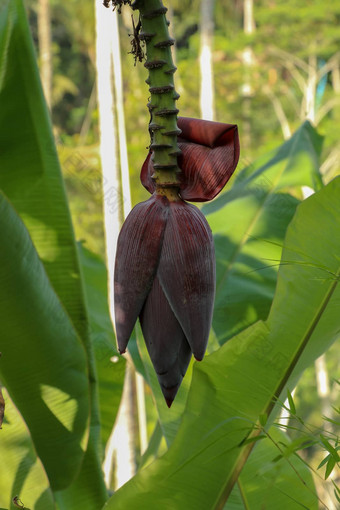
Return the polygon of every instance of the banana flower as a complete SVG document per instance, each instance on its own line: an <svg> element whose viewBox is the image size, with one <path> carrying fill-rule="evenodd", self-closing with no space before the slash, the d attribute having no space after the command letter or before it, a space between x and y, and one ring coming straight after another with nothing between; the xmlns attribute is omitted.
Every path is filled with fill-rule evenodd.
<svg viewBox="0 0 340 510"><path fill-rule="evenodd" d="M186 201L202 202L212 200L223 188L235 169L239 158L238 126L189 118L178 118L178 126L182 132L177 141L182 153L177 162L181 169L179 188L167 193L165 188L158 189L152 178L154 170L151 151L144 163L141 172L142 185L153 195L147 201L137 204L125 220L118 239L114 278L115 304L115 318L118 348L121 353L125 351L138 316L145 342L167 404L171 406L186 371L192 355L199 361L203 359L207 344L212 321L215 290L215 261L213 237L208 223L199 209Z"/></svg>

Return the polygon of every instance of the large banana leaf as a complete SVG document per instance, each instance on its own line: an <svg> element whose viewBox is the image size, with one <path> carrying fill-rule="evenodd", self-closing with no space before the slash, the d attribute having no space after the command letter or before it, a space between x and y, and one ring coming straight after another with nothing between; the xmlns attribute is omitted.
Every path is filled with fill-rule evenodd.
<svg viewBox="0 0 340 510"><path fill-rule="evenodd" d="M222 344L228 339L258 320L267 318L274 294L281 251L286 229L293 216L299 201L286 191L305 185L317 190L322 186L320 175L318 169L318 159L321 149L321 138L307 121L297 131L292 138L274 151L263 157L237 174L232 189L203 208L214 235L217 271L217 285L213 324L218 341Z"/></svg>
<svg viewBox="0 0 340 510"><path fill-rule="evenodd" d="M340 289L338 284L340 276L340 177L300 205L287 231L278 279L278 283L268 323L259 321L236 336L200 364L195 364L186 410L175 440L165 455L141 471L112 497L104 508L141 510L156 506L168 510L187 508L204 509L222 509L230 494L254 445L246 440L257 436L261 431L259 416L270 415L287 382L300 375L309 363L327 349L340 333L339 307L340 303Z"/></svg>
<svg viewBox="0 0 340 510"><path fill-rule="evenodd" d="M6 391L5 390L6 408L5 424L1 435L0 446L0 458L5 461L5 469L1 469L0 484L0 505L2 508L14 510L15 506L11 504L13 497L19 496L20 500L24 502L26 507L32 510L55 510L52 492L49 487L49 483L41 463L36 456L33 445L24 423Z"/></svg>
<svg viewBox="0 0 340 510"><path fill-rule="evenodd" d="M63 498L74 500L84 498L89 508L93 509L105 501L106 495L100 464L100 433L99 414L96 390L96 379L94 359L88 331L88 323L77 253L71 221L48 114L41 87L34 52L24 8L21 0L5 0L0 6L0 124L1 128L0 143L1 164L0 181L0 188L4 190L23 220L28 230L51 283L70 319L78 332L87 352L90 385L91 415L89 444L78 480L67 492L58 492L58 501L62 508ZM64 469L63 484L56 480L50 480L54 488L65 486L66 472ZM64 458L55 456L53 461L63 472ZM16 375L12 372L7 375L7 385L11 394L11 384ZM48 368L53 372L60 372L59 367L53 365ZM74 473L80 468L75 458L73 464ZM40 438L36 436L34 440L38 451ZM72 476L68 477L68 485L72 480ZM41 418L41 429L45 428Z"/></svg>
<svg viewBox="0 0 340 510"><path fill-rule="evenodd" d="M35 445L36 450L44 465L52 488L59 489L68 486L79 470L82 462L88 434L89 400L89 391L86 356L85 351L77 333L51 285L46 273L24 225L9 202L0 194L0 334L2 355L0 366L1 379L26 422ZM8 439L5 426L1 440ZM61 462L60 451L63 457Z"/></svg>
<svg viewBox="0 0 340 510"><path fill-rule="evenodd" d="M0 188L10 200L24 222L47 272L50 281L82 338L86 338L87 325L75 243L71 220L48 113L41 86L31 37L22 0L4 0L0 7L0 131L0 153L1 157Z"/></svg>

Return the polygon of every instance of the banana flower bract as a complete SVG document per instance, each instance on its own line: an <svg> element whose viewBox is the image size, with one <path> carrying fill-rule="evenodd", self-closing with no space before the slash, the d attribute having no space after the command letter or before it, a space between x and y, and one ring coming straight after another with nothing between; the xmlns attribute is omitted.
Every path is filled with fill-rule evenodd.
<svg viewBox="0 0 340 510"><path fill-rule="evenodd" d="M142 166L141 177L142 184L152 195L150 199L135 206L123 224L118 240L115 270L115 318L118 348L121 353L125 351L136 321L139 317L146 345L166 401L170 408L187 369L192 353L197 360L202 360L206 349L212 320L215 289L215 262L213 238L209 225L199 209L184 200L205 201L213 199L222 189L233 173L239 158L238 126L187 118L178 118L178 125L182 132L177 142L183 154L179 158L179 165L182 171L178 193L170 197L157 191L152 175L154 171L150 153Z"/></svg>

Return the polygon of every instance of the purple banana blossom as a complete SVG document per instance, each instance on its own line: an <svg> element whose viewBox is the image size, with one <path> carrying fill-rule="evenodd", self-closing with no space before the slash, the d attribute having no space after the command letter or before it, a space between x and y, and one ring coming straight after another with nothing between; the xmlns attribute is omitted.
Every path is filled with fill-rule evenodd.
<svg viewBox="0 0 340 510"><path fill-rule="evenodd" d="M151 176L153 172L150 154L142 168L141 179L144 186L153 194L150 199L135 206L125 221L118 239L115 272L115 316L118 348L121 353L125 351L136 321L139 317L146 345L167 404L170 408L186 371L192 355L198 360L202 360L206 349L212 320L215 289L215 267L214 246L211 230L204 216L197 207L187 203L183 199L202 201L210 200L219 193L235 169L239 155L237 126L192 119L179 118L178 124L182 132L179 143L182 153L179 163L182 170L180 189L171 199L157 192Z"/></svg>
<svg viewBox="0 0 340 510"><path fill-rule="evenodd" d="M182 152L179 158L179 165L182 171L181 177L180 194L183 200L198 202L209 201L218 195L234 172L238 162L240 151L237 125L227 124L190 118L178 117L178 126L182 132L178 139L178 145ZM156 188L152 178L154 170L151 158L151 152L142 166L141 181L143 185L151 194Z"/></svg>

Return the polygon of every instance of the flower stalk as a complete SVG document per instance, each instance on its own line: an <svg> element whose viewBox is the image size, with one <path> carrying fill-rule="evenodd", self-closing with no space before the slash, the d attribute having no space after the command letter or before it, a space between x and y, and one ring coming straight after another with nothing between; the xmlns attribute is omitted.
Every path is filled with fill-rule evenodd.
<svg viewBox="0 0 340 510"><path fill-rule="evenodd" d="M181 152L178 146L177 137L181 132L177 125L177 113L176 102L179 97L174 85L174 74L176 70L172 57L171 50L174 40L170 37L166 17L167 8L163 4L161 0L136 0L132 5L132 9L138 9L140 14L141 30L138 35L140 41L144 41L146 46L146 60L144 64L149 73L146 83L149 85L150 99L147 105L150 113L149 131L151 140L150 149L152 153L151 158L154 170L152 178L156 186L156 193L167 196L169 200L178 199L179 177L180 170L177 159Z"/></svg>

